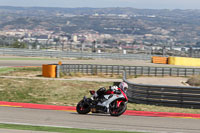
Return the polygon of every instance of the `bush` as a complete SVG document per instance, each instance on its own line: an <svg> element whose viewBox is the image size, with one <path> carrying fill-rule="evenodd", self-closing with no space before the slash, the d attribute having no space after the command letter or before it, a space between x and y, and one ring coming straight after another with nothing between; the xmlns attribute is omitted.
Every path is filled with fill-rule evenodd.
<svg viewBox="0 0 200 133"><path fill-rule="evenodd" d="M27 48L27 44L23 42L22 42L17 41L13 43L11 47L14 48Z"/></svg>
<svg viewBox="0 0 200 133"><path fill-rule="evenodd" d="M194 76L188 79L186 83L187 83L192 86L200 86L200 75L196 76Z"/></svg>

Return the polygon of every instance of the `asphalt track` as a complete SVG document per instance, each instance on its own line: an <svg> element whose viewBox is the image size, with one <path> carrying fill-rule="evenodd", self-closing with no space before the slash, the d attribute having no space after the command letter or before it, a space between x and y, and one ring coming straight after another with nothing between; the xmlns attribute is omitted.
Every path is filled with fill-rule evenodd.
<svg viewBox="0 0 200 133"><path fill-rule="evenodd" d="M146 66L163 67L174 67L173 65L159 64L154 64L149 61L137 60L120 60L102 59L81 60L75 59L46 59L38 58L38 60L34 59L35 60L31 60L31 58L20 57L8 56L1 56L0 54L0 66L42 66L42 64L58 64L59 61L62 61L63 64L94 64L111 65L118 65L135 66Z"/></svg>
<svg viewBox="0 0 200 133"><path fill-rule="evenodd" d="M96 114L80 115L75 112L71 110L51 110L20 108L16 106L8 107L2 106L0 109L0 123L18 124L33 125L47 126L64 127L73 128L96 129L107 130L130 131L140 131L158 133L200 133L200 119L198 118L185 117L179 118L161 117L149 115L144 116L130 115L125 115L118 117L112 117L108 115L100 114ZM0 66L40 66L43 64L57 63L57 61L17 61L4 61L0 61Z"/></svg>
<svg viewBox="0 0 200 133"><path fill-rule="evenodd" d="M75 112L73 107L65 107L42 105L38 105L40 108L43 107L43 109L30 109L30 108L35 108L33 103L32 107L31 104L23 104L29 108L21 108L21 104L17 104L15 103L12 105L9 103L4 104L2 101L0 109L0 123L17 124L33 125L44 126L48 126L61 127L72 128L95 129L107 130L130 131L140 131L144 132L163 133L199 133L200 130L200 115L198 115L199 118L180 118L158 117L148 115L144 116L139 116L127 114L119 117L113 117L109 115L105 114L96 114L80 115ZM55 110L46 110L49 108ZM11 106L7 105L6 104L10 104Z"/></svg>

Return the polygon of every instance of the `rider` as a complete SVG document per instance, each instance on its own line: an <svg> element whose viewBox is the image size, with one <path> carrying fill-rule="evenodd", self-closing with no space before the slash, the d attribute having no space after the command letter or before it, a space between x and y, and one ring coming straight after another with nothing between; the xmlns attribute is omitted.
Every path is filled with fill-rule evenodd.
<svg viewBox="0 0 200 133"><path fill-rule="evenodd" d="M121 89L125 94L128 88L128 84L124 82L122 82L119 84L119 88L118 86L110 86L110 87L107 91L105 87L103 87L96 91L96 94L95 92L94 97L99 99L99 100L103 102L105 100L104 95L115 94L121 94Z"/></svg>

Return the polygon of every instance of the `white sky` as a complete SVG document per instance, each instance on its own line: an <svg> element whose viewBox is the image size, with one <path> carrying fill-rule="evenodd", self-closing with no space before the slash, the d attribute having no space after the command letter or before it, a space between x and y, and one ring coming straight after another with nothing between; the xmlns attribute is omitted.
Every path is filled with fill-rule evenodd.
<svg viewBox="0 0 200 133"><path fill-rule="evenodd" d="M36 7L40 6L38 7L128 7L139 8L158 9L200 9L200 0L0 0L0 6L11 6Z"/></svg>

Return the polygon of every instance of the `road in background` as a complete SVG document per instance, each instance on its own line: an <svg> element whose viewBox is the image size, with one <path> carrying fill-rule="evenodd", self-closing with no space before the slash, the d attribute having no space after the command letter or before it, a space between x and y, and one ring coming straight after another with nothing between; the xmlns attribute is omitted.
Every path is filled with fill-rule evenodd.
<svg viewBox="0 0 200 133"><path fill-rule="evenodd" d="M111 117L110 115L94 114L84 115L80 115L75 112L57 111L48 110L26 109L22 108L4 107L0 107L0 123L18 123L25 124L38 125L45 126L43 125L62 127L73 128L96 129L126 131L139 131L159 133L189 133L187 132L194 133L199 133L200 129L199 122L200 124L200 119L192 119L174 118L154 117L132 116L125 116L125 115L118 117Z"/></svg>
<svg viewBox="0 0 200 133"><path fill-rule="evenodd" d="M60 59L52 58L54 59L49 58L43 59L45 58L40 58L39 57L37 61L36 59L38 58L33 58L27 57L28 58L23 57L7 56L0 56L0 66L41 66L43 64L58 64L58 61L62 61L63 64L96 64L113 65L123 65L136 66L134 65L141 66L146 66L151 65L150 61L136 60L121 60L103 59L92 59L88 60L68 59ZM5 60L8 59L10 60Z"/></svg>
<svg viewBox="0 0 200 133"><path fill-rule="evenodd" d="M42 64L58 64L59 61L62 61L63 64L94 64L111 65L116 65L133 66L144 66L161 67L184 67L185 69L185 66L177 66L165 64L154 64L149 60L132 60L122 59L124 60L108 59L72 59L52 58L52 59L50 58L30 57L9 56L8 56L0 56L0 66L42 66Z"/></svg>
<svg viewBox="0 0 200 133"><path fill-rule="evenodd" d="M149 62L151 61L137 60L121 60L103 59L85 60L65 59L61 59L62 63L65 64L94 64L113 65L120 65L139 66L143 66L162 67L175 67L174 65L158 64L154 64ZM38 58L38 60L36 60L37 58L13 56L0 56L0 69L1 67L10 66L41 66L44 64L59 64L57 63L61 60L58 59L52 58ZM128 79L131 81L135 83L147 84L164 85L182 86L186 86L185 82L189 79L188 78L180 77L164 77L166 78L158 77L137 77L139 78ZM74 78L74 80L95 81L121 81L121 79L109 79L89 78L83 77L82 79L80 78ZM22 77L17 77L20 78L24 78ZM5 60L8 59L10 60ZM14 77L9 77L12 78Z"/></svg>

